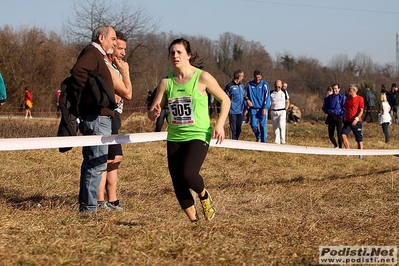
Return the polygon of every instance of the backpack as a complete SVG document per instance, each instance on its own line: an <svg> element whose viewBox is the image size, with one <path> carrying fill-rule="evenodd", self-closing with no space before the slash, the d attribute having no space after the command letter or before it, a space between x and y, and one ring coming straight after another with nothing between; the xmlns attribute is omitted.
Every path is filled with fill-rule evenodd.
<svg viewBox="0 0 399 266"><path fill-rule="evenodd" d="M57 136L76 136L79 128L80 117L79 114L79 106L83 89L74 83L71 76L63 80L60 87L61 91L59 105L62 114L60 122L58 129ZM65 148L59 148L59 152L64 152L68 151L72 149L70 146Z"/></svg>

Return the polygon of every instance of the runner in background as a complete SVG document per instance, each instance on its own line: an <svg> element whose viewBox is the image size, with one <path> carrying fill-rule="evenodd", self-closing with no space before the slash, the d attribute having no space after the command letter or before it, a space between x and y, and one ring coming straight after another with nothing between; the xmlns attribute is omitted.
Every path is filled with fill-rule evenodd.
<svg viewBox="0 0 399 266"><path fill-rule="evenodd" d="M55 94L56 110L56 114L58 119L61 115L60 100L61 90L59 89L58 88Z"/></svg>
<svg viewBox="0 0 399 266"><path fill-rule="evenodd" d="M33 107L33 103L31 93L28 88L29 87L25 87L25 94L24 98L25 110L25 119L30 118L32 118L31 109Z"/></svg>

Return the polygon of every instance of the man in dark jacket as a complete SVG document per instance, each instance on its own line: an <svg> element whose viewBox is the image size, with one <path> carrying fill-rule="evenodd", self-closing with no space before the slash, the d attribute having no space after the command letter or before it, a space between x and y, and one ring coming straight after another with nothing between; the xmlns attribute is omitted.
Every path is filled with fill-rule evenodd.
<svg viewBox="0 0 399 266"><path fill-rule="evenodd" d="M371 89L367 87L366 89L365 87L366 92L365 93L365 109L366 107L364 121L367 121L367 116L369 116L370 120L370 122L373 122L373 116L372 112L374 111L376 97L373 91L369 90Z"/></svg>
<svg viewBox="0 0 399 266"><path fill-rule="evenodd" d="M398 102L397 97L398 87L396 83L392 83L390 91L386 93L387 99L391 107L391 111L390 111L392 119L392 123L393 122L397 124L399 123L398 116Z"/></svg>
<svg viewBox="0 0 399 266"><path fill-rule="evenodd" d="M116 45L116 35L115 31L111 26L103 25L98 27L93 31L92 38L92 43L83 49L71 71L71 75L74 81L79 87L83 88L80 101L79 112L82 119L79 125L79 130L84 135L111 135L111 120L114 113L113 109L99 105L95 99L95 95L101 94L101 91L92 92L93 87L88 85L89 73L95 74L103 80L108 88L108 92L114 96L114 89L111 74L104 60L104 56L108 53L112 53ZM79 199L80 209L81 212L92 212L97 211L97 205L98 187L102 177L102 173L106 170L108 149L108 145L101 145L99 146L90 146L82 148L83 160L81 167Z"/></svg>
<svg viewBox="0 0 399 266"><path fill-rule="evenodd" d="M328 115L327 119L328 123L328 132L329 138L335 148L342 148L343 142L341 133L343 125L343 118L345 111L345 106L344 108L346 97L341 91L340 93L340 88L339 84L335 84L331 87L333 88L333 93L324 99L322 110ZM334 136L334 135L335 128L337 132L338 144Z"/></svg>

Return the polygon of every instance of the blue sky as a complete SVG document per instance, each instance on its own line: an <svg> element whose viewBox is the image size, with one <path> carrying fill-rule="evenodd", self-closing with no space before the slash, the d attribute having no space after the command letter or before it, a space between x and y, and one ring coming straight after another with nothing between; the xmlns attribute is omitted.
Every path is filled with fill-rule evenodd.
<svg viewBox="0 0 399 266"><path fill-rule="evenodd" d="M243 36L249 41L257 41L263 44L273 58L279 55L290 54L295 57L306 56L318 59L325 65L336 55L346 54L351 59L359 52L369 55L374 62L382 64L389 63L396 64L396 35L399 31L399 0L128 0L134 6L142 6L156 20L161 20L159 31L170 32L193 35L202 35L216 41L222 32L230 32ZM9 25L15 27L32 25L56 31L60 31L63 22L73 14L72 8L74 1L64 0L2 0L2 7L0 11L0 26ZM108 2L121 2L117 0L108 0Z"/></svg>

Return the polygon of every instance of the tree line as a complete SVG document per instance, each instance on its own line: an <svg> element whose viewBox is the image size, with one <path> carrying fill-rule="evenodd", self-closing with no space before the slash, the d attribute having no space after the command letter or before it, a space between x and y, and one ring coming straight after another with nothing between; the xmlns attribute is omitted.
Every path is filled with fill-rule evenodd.
<svg viewBox="0 0 399 266"><path fill-rule="evenodd" d="M7 88L7 104L1 107L0 112L13 112L23 106L24 88L28 87L32 93L34 105L33 112L38 111L46 113L54 112L55 104L55 92L63 80L67 77L82 48L90 42L91 32L97 25L105 23L126 34L129 38L126 60L129 64L133 90L133 99L124 103L127 110L140 110L144 107L148 91L154 89L162 77L166 76L171 69L171 65L168 59L168 47L172 40L183 37L189 40L192 48L203 60L204 70L209 71L217 80L222 88L231 81L234 70L241 69L245 74L245 82L250 82L254 70L261 70L264 79L272 86L276 78L288 83L288 89L292 102L300 108L320 109L327 87L337 83L341 85L341 90L345 91L350 83L358 84L361 94L366 86L377 92L384 83L388 88L392 82L399 82L395 67L389 64L381 65L374 62L366 53L358 53L352 60L345 54L333 55L326 67L318 59L307 56L294 57L290 54L278 54L272 57L265 46L255 40L249 40L232 32L222 32L216 41L204 36L158 32L159 21L153 21L145 11L139 8L134 9L126 2L121 4L118 9L108 7L105 1L90 0L74 6L75 19L67 20L61 33L48 31L44 28L32 27L15 28L6 24L0 30L0 70Z"/></svg>

